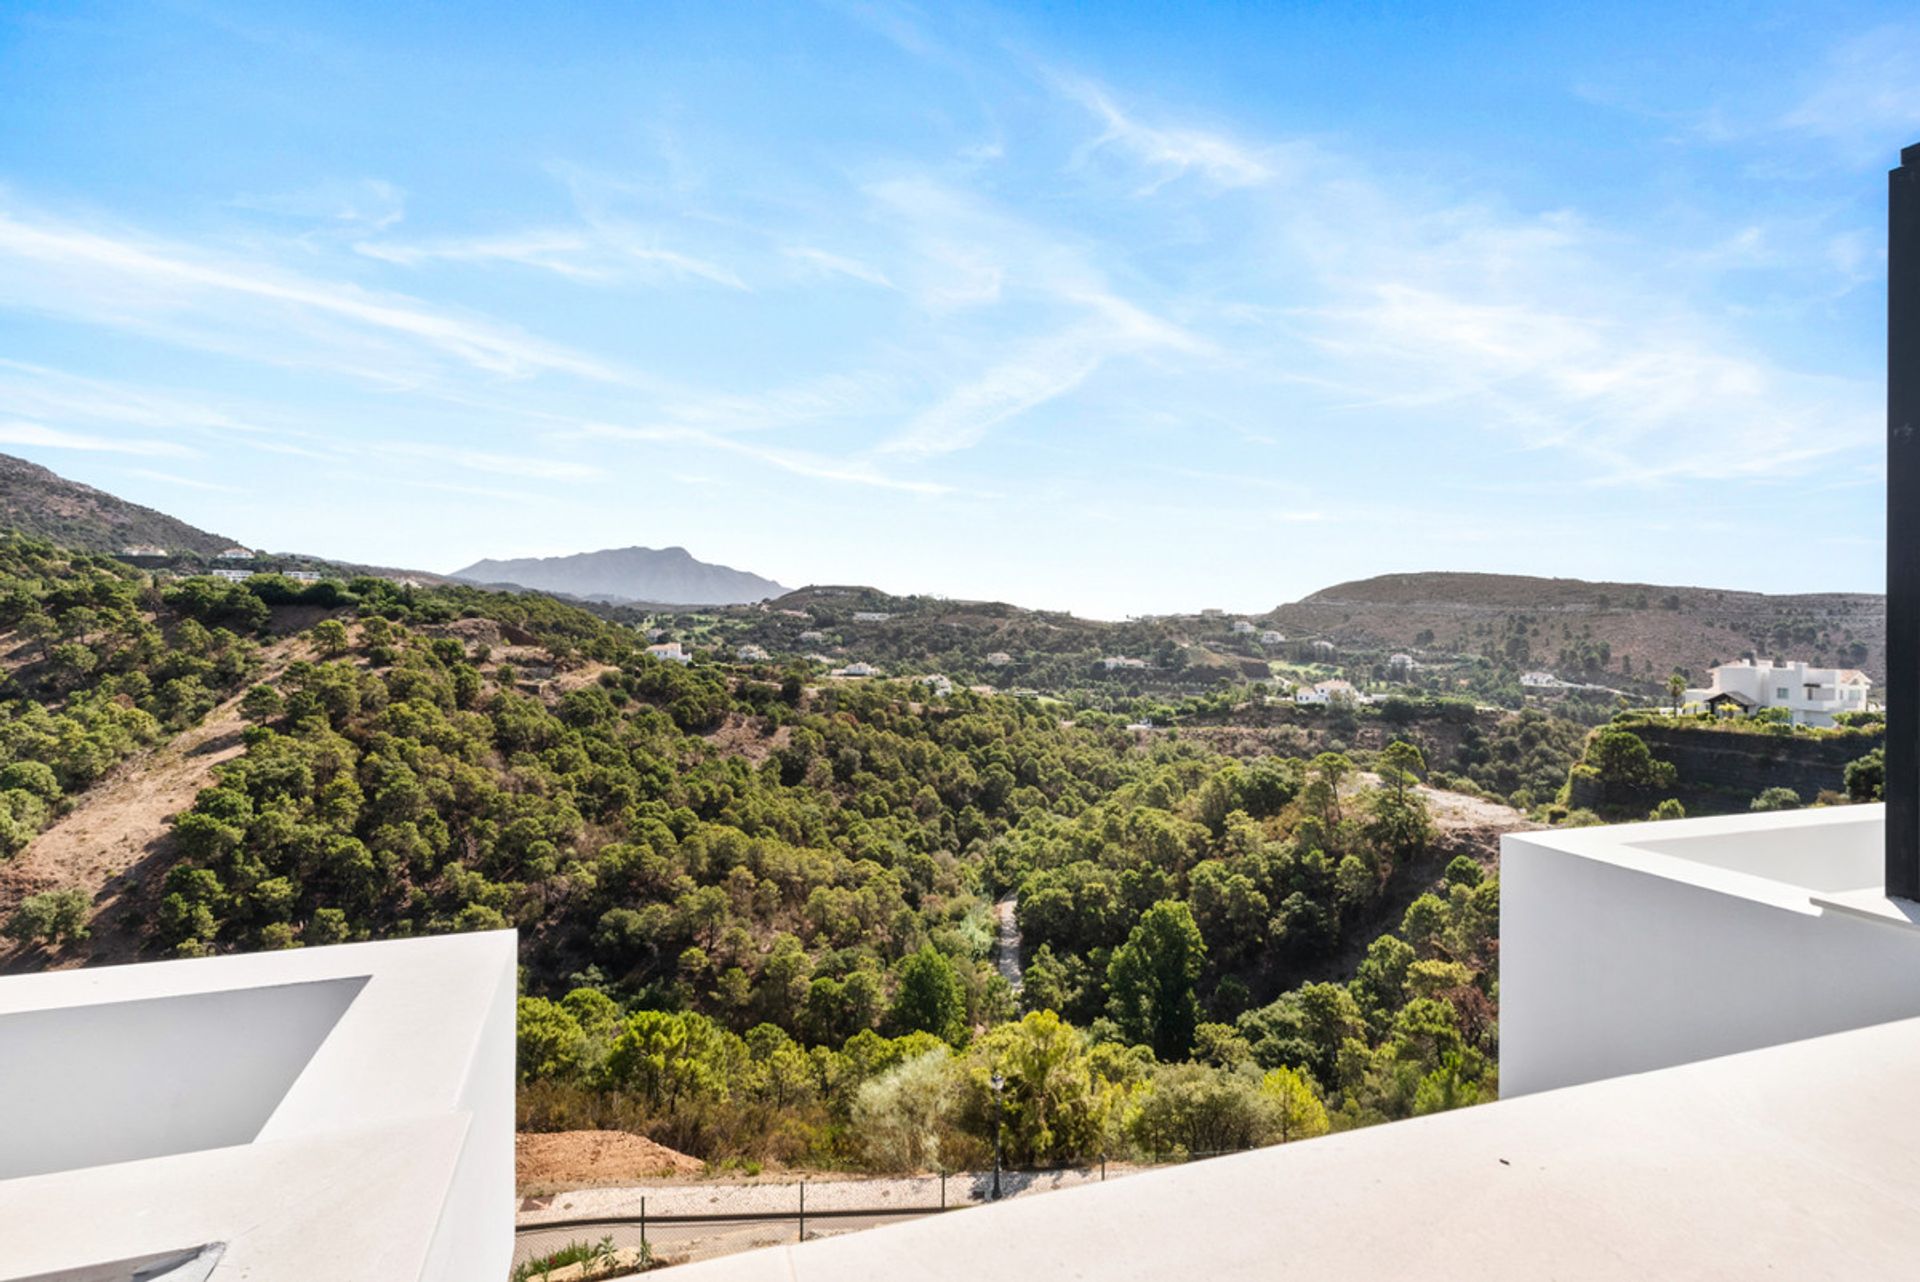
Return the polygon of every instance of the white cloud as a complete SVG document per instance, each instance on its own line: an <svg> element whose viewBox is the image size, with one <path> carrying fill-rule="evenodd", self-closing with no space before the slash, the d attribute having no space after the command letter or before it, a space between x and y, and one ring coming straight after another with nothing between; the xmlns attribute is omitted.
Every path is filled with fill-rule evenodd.
<svg viewBox="0 0 1920 1282"><path fill-rule="evenodd" d="M381 179L364 178L359 180L329 182L292 192L238 195L229 203L238 208L278 216L336 224L362 231L381 231L402 221L405 214L405 194L397 185Z"/></svg>
<svg viewBox="0 0 1920 1282"><path fill-rule="evenodd" d="M817 274L844 276L883 288L893 288L893 284L884 273L857 260L809 246L788 246L781 251L789 258L813 268Z"/></svg>
<svg viewBox="0 0 1920 1282"><path fill-rule="evenodd" d="M598 465L574 462L538 456L509 455L430 443L379 443L370 449L374 455L392 458L411 458L445 463L457 467L485 473L553 481L584 481L597 479L605 475L605 470Z"/></svg>
<svg viewBox="0 0 1920 1282"><path fill-rule="evenodd" d="M1920 25L1887 25L1836 43L1800 101L1780 121L1785 129L1825 139L1840 148L1844 156L1853 162L1894 161L1889 145L1908 142L1920 129Z"/></svg>
<svg viewBox="0 0 1920 1282"><path fill-rule="evenodd" d="M163 472L146 469L127 469L127 474L133 476L166 484L207 492L236 493L242 492L238 487L222 484L204 479L185 477Z"/></svg>
<svg viewBox="0 0 1920 1282"><path fill-rule="evenodd" d="M104 324L192 339L195 322L219 330L231 342L281 344L291 335L324 341L325 336L301 332L289 322L302 317L342 325L361 335L408 342L491 374L516 378L549 372L607 381L618 377L601 362L480 318L457 315L404 296L375 293L353 284L311 278L266 262L227 262L144 237L106 234L67 223L0 213L0 300Z"/></svg>
<svg viewBox="0 0 1920 1282"><path fill-rule="evenodd" d="M0 421L0 444L79 451L151 456L181 456L190 455L195 452L175 442L133 438L112 438L71 432L24 420Z"/></svg>
<svg viewBox="0 0 1920 1282"><path fill-rule="evenodd" d="M1146 190L1150 192L1186 174L1196 173L1221 188L1261 187L1277 177L1273 157L1217 132L1188 127L1158 127L1144 124L1120 108L1109 93L1090 80L1077 76L1054 74L1050 78L1058 90L1093 114L1104 130L1091 146L1118 148L1160 176Z"/></svg>
<svg viewBox="0 0 1920 1282"><path fill-rule="evenodd" d="M899 478L882 473L865 460L833 458L806 451L767 446L692 428L671 426L637 427L590 423L569 434L578 437L662 444L684 444L707 450L733 454L788 473L816 480L926 495L952 494L953 487L940 483Z"/></svg>

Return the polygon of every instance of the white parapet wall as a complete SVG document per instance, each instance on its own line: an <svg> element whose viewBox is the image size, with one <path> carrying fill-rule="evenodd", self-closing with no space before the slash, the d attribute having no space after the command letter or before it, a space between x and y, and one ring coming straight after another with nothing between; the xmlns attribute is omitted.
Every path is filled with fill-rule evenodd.
<svg viewBox="0 0 1920 1282"><path fill-rule="evenodd" d="M137 1277L462 1281L505 1277L512 1248L515 936L489 933L51 973L0 979L0 1279L81 1278L110 1282Z"/></svg>
<svg viewBox="0 0 1920 1282"><path fill-rule="evenodd" d="M1640 1072L1920 1014L1920 909L1881 894L1883 807L1856 807L1511 834L1502 839L1500 1068L1502 1096L1513 1096Z"/></svg>

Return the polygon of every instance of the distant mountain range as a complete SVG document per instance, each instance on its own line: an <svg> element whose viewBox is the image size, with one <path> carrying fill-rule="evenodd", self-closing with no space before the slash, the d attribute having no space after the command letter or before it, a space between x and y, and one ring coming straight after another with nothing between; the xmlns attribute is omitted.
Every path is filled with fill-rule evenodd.
<svg viewBox="0 0 1920 1282"><path fill-rule="evenodd" d="M784 595L788 589L769 579L751 573L700 561L680 546L656 550L637 546L554 557L482 560L453 573L452 578L485 585L508 585L610 604L647 603L686 605L748 604Z"/></svg>
<svg viewBox="0 0 1920 1282"><path fill-rule="evenodd" d="M11 455L0 454L0 527L11 528L65 547L94 552L116 553L129 545L153 545L174 554L191 553L210 556L234 545L236 540L192 526L165 514L62 477L44 467Z"/></svg>
<svg viewBox="0 0 1920 1282"><path fill-rule="evenodd" d="M1675 668L1700 678L1709 664L1748 655L1792 657L1863 670L1876 681L1885 680L1885 600L1876 593L1824 593L1778 596L1732 590L1465 573L1392 574L1336 585L1252 619L1297 641L1326 639L1342 654L1393 651L1482 655L1571 677L1657 689ZM1163 644L1193 643L1185 665L1258 667L1259 649L1232 640L1226 621L1193 615L1109 625L1004 605L895 597L868 588L817 587L792 595L782 606L812 612L823 620L860 610L896 616L884 629L864 625L861 656L890 663L946 652L964 632L989 649L1038 653L1150 654ZM786 596L789 589L761 576L698 560L684 549L631 547L557 557L478 561L450 576L470 583L551 593L608 605L742 605ZM78 550L116 554L129 545L155 545L192 566L236 544L234 540L66 478L18 457L0 453L0 525ZM267 561L330 568L342 573L406 574L428 583L447 577L284 554ZM922 637L917 623L940 624Z"/></svg>

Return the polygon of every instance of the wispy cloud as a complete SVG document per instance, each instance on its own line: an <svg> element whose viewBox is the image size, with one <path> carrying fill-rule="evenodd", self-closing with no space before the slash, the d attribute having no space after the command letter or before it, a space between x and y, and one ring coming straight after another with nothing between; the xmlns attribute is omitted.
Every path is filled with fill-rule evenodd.
<svg viewBox="0 0 1920 1282"><path fill-rule="evenodd" d="M354 284L308 277L270 262L229 262L142 235L94 230L73 223L0 212L0 299L97 323L175 336L192 336L195 322L215 326L231 340L247 338L246 329L266 327L284 342L292 319L306 317L347 325L358 332L417 345L490 374L513 378L553 372L610 382L618 376L602 362L480 318L459 315L402 295L376 293Z"/></svg>
<svg viewBox="0 0 1920 1282"><path fill-rule="evenodd" d="M605 284L648 274L697 279L740 291L748 288L737 274L717 264L626 235L610 238L591 231L538 230L514 234L411 243L363 240L353 247L364 256L408 267L437 262L474 264L505 263L546 271L580 282Z"/></svg>
<svg viewBox="0 0 1920 1282"><path fill-rule="evenodd" d="M1148 125L1120 107L1108 91L1085 77L1054 72L1049 77L1058 90L1090 112L1103 126L1103 132L1089 145L1093 148L1116 147L1155 173L1145 191L1150 192L1187 174L1197 174L1218 187L1237 188L1266 185L1277 177L1272 152L1249 146L1222 133L1193 127Z"/></svg>
<svg viewBox="0 0 1920 1282"><path fill-rule="evenodd" d="M776 447L691 428L666 426L640 427L604 424L587 424L570 434L580 438L683 445L736 455L784 472L814 480L927 495L951 494L954 487L936 482L900 478L883 473L866 460L833 458L806 451Z"/></svg>
<svg viewBox="0 0 1920 1282"><path fill-rule="evenodd" d="M327 182L295 191L276 193L242 193L228 202L237 208L280 217L334 224L360 231L382 231L401 222L405 215L405 194L397 185L381 179L365 178L356 180Z"/></svg>
<svg viewBox="0 0 1920 1282"><path fill-rule="evenodd" d="M1845 158L1857 164L1890 160L1889 139L1903 144L1920 131L1920 24L1887 25L1846 38L1833 47L1802 97L1780 122L1784 128L1826 140L1842 150Z"/></svg>
<svg viewBox="0 0 1920 1282"><path fill-rule="evenodd" d="M427 460L478 472L551 481L586 481L605 476L605 469L598 465L538 456L503 454L424 442L374 444L370 452L379 457Z"/></svg>
<svg viewBox="0 0 1920 1282"><path fill-rule="evenodd" d="M153 470L136 468L126 470L127 475L179 487L208 492L231 493L242 493L239 487L223 484L206 479L189 477Z"/></svg>
<svg viewBox="0 0 1920 1282"><path fill-rule="evenodd" d="M176 442L136 438L114 438L71 432L24 420L0 420L0 444L88 452L152 456L189 456L193 451Z"/></svg>
<svg viewBox="0 0 1920 1282"><path fill-rule="evenodd" d="M883 272L857 260L809 246L788 246L781 251L789 258L813 269L815 274L840 275L883 288L893 288L893 284Z"/></svg>

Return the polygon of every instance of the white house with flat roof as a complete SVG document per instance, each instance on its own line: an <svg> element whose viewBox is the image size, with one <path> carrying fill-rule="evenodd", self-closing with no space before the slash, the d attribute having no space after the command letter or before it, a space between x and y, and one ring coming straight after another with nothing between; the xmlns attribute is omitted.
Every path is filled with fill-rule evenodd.
<svg viewBox="0 0 1920 1282"><path fill-rule="evenodd" d="M1789 712L1795 725L1832 726L1838 713L1867 710L1872 681L1859 670L1814 667L1799 661L1780 663L1750 660L1713 667L1710 686L1685 691L1684 704L1700 706L1733 715L1745 715L1761 709L1783 708Z"/></svg>
<svg viewBox="0 0 1920 1282"><path fill-rule="evenodd" d="M685 652L680 642L674 641L654 644L647 647L647 653L657 659L668 662L687 664L692 663L692 656Z"/></svg>

